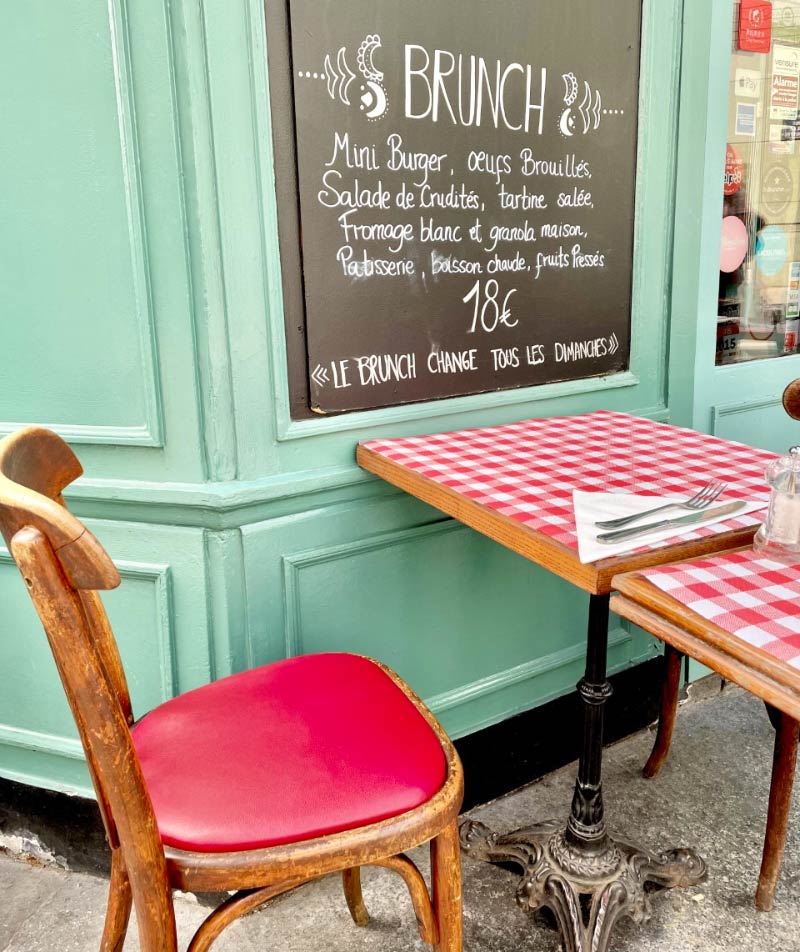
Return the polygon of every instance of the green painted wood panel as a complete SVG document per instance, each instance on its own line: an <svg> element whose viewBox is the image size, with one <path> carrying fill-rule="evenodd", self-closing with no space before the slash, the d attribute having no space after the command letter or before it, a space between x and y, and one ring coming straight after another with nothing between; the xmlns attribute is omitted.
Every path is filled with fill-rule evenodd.
<svg viewBox="0 0 800 952"><path fill-rule="evenodd" d="M312 651L349 650L379 658L400 672L434 708L454 735L464 734L571 690L582 673L588 596L482 536L448 519L421 503L394 498L370 504L342 505L245 528L244 547L250 651L255 663ZM615 669L654 655L656 647L644 634L613 626L610 661Z"/></svg>
<svg viewBox="0 0 800 952"><path fill-rule="evenodd" d="M207 623L207 599L203 532L193 530L156 526L110 525L88 521L91 528L112 553L123 582L119 588L102 596L117 637L128 680L135 713L138 717L175 694L208 682L214 673L212 634ZM3 688L0 692L0 773L15 779L88 792L90 788L79 743L47 641L18 572L6 549L0 547L0 598L5 609L0 641L0 668Z"/></svg>
<svg viewBox="0 0 800 952"><path fill-rule="evenodd" d="M152 317L143 258L136 161L125 50L109 28L106 3L74 0L56 4L35 1L4 8L0 85L5 90L0 155L0 217L5 222L0 249L4 272L14 279L0 281L0 307L18 359L6 370L0 394L0 419L8 421L41 421L81 427L98 435L114 430L118 437L155 443L161 438L151 346ZM116 391L108 393L107 380L117 381ZM71 377L65 401L65 370Z"/></svg>
<svg viewBox="0 0 800 952"><path fill-rule="evenodd" d="M666 394L683 8L682 0L644 0L631 373L609 378L294 423L288 418L280 272L262 0L32 0L8 10L9 29L0 30L0 106L18 140L1 142L0 244L13 266L0 284L0 420L60 423L84 462L86 477L67 494L123 568L123 588L107 597L131 676L137 710L218 676L300 650L362 650L394 664L429 700L455 735L469 732L572 689L582 668L586 598L563 583L360 471L353 460L358 439L481 425L606 407L668 419L673 411ZM0 594L7 608L0 640L0 774L55 787L87 789L70 721L26 600L7 563L0 562ZM655 650L645 635L613 625L610 658L613 669L634 663ZM691 38L682 66L691 73L707 61L707 34ZM696 340L687 336L671 343L672 366L694 360ZM685 191L696 173L686 165L677 183ZM71 355L79 372L56 373Z"/></svg>

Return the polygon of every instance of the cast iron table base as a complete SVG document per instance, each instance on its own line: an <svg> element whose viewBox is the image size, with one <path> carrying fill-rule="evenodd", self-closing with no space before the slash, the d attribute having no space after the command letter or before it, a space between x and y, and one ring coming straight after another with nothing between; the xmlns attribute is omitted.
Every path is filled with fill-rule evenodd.
<svg viewBox="0 0 800 952"><path fill-rule="evenodd" d="M577 687L584 704L584 735L572 808L566 827L560 820L547 821L505 834L494 833L482 823L466 819L461 826L461 846L469 856L490 862L518 864L524 871L516 894L519 905L532 911L545 907L552 910L560 930L565 952L606 952L613 927L625 915L642 924L652 916L646 883L666 888L695 885L706 879L706 864L690 849L673 849L659 855L609 836L605 826L601 779L604 706L612 691L606 676L606 665L609 595L591 595L590 599L586 675Z"/></svg>

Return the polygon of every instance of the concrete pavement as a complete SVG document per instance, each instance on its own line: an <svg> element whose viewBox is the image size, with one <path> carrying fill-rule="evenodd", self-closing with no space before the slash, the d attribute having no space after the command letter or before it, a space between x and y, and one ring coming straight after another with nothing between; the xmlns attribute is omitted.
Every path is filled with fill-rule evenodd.
<svg viewBox="0 0 800 952"><path fill-rule="evenodd" d="M643 731L607 750L604 780L609 824L631 839L659 849L682 844L696 847L710 864L710 878L702 887L653 894L653 920L642 927L623 920L612 941L613 952L733 952L800 952L800 817L796 806L774 912L758 913L753 905L765 821L773 734L762 703L736 689L729 689L714 699L682 705L671 755L659 779L644 782L639 773L652 744L652 733ZM399 879L387 870L364 870L364 895L373 920L364 930L351 924L337 877L329 877L276 900L226 931L214 947L221 952L317 952L420 952L425 948L418 938L408 898ZM0 856L0 950L20 952L97 952L102 926L107 883L100 877L49 867L41 868L6 854ZM515 877L503 870L464 860L465 952L557 952L557 935L514 906ZM571 798L574 764L472 813L495 828L508 830L537 818L565 814ZM176 900L182 948L207 909L193 897ZM139 948L133 924L124 950L131 952ZM415 857L428 874L425 851Z"/></svg>

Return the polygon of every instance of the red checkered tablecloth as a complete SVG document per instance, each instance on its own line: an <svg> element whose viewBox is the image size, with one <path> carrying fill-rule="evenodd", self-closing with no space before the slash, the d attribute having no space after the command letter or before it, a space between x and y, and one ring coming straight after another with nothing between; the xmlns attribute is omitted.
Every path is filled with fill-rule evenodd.
<svg viewBox="0 0 800 952"><path fill-rule="evenodd" d="M752 550L743 550L692 562L669 565L641 572L651 583L691 611L726 631L796 668L800 668L800 565L786 565L768 557L761 557Z"/></svg>
<svg viewBox="0 0 800 952"><path fill-rule="evenodd" d="M689 494L715 476L729 483L723 501L769 499L763 470L774 454L686 429L611 411L598 411L581 415L528 420L502 426L415 437L370 441L364 445L374 452L577 550L577 541L572 498L573 491L626 492L655 496ZM745 515L683 534L681 539L692 539L758 524L763 520L759 515ZM644 548L657 548L675 542L661 541Z"/></svg>

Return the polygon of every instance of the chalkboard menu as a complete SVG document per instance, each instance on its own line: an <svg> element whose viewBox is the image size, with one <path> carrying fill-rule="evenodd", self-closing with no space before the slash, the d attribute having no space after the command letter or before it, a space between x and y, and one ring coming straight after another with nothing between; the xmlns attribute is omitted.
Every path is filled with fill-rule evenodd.
<svg viewBox="0 0 800 952"><path fill-rule="evenodd" d="M330 413L604 375L628 369L629 357L641 0L289 0L285 12L287 55L270 63L273 72L284 67L293 151L293 182L278 180L279 200L296 227L281 232L294 238L300 286L289 326L303 327L305 391L313 412Z"/></svg>

